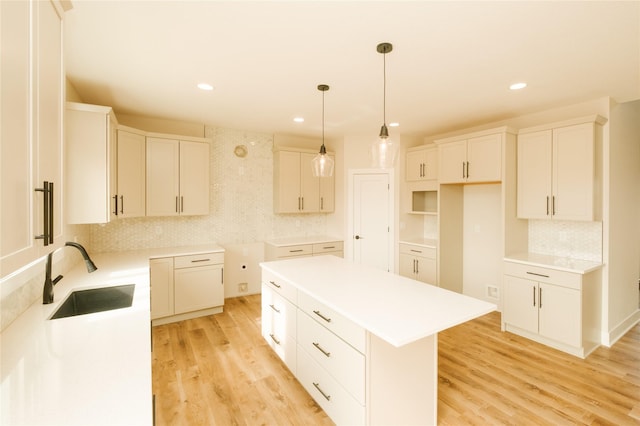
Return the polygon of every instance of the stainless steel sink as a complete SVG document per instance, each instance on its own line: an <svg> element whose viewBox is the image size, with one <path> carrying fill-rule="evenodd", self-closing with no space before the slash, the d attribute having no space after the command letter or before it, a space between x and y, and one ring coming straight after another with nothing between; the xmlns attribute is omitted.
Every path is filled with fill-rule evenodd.
<svg viewBox="0 0 640 426"><path fill-rule="evenodd" d="M50 319L55 319L81 315L129 307L132 305L135 284L123 285L73 291L59 307Z"/></svg>

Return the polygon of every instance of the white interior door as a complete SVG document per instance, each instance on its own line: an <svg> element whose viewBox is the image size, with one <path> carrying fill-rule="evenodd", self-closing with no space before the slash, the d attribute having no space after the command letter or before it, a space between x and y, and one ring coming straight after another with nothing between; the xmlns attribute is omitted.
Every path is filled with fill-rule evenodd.
<svg viewBox="0 0 640 426"><path fill-rule="evenodd" d="M392 258L392 234L391 230L392 216L392 204L390 175L385 172L380 173L373 172L369 173L353 173L350 198L351 198L352 238L352 260L356 263L364 264L376 267L386 271L391 271L393 263Z"/></svg>

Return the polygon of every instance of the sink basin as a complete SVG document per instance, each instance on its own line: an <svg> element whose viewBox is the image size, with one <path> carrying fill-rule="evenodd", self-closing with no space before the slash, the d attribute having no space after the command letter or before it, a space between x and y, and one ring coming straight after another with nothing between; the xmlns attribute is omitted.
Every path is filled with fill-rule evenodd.
<svg viewBox="0 0 640 426"><path fill-rule="evenodd" d="M59 307L50 319L55 319L81 315L130 307L132 304L135 284L123 285L73 291Z"/></svg>

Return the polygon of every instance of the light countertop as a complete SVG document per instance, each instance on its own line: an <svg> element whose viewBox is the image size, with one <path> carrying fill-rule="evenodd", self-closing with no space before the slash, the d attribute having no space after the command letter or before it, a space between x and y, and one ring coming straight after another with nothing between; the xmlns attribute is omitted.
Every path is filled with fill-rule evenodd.
<svg viewBox="0 0 640 426"><path fill-rule="evenodd" d="M261 263L262 267L293 285L365 329L394 346L399 347L416 341L495 310L497 305L367 266L355 264L336 256L320 256L289 259Z"/></svg>
<svg viewBox="0 0 640 426"><path fill-rule="evenodd" d="M506 261L523 264L548 268L556 270L582 274L586 274L603 267L603 263L598 262L561 257L554 256L535 253L517 253L506 256L504 259Z"/></svg>
<svg viewBox="0 0 640 426"><path fill-rule="evenodd" d="M221 247L209 245L90 255L99 270L88 274L84 262L79 262L55 287L55 302L44 306L39 299L1 334L1 423L8 425L20 424L47 425L151 425L153 420L152 410L149 275L149 258L223 251ZM133 304L128 308L53 320L47 320L73 290L127 284L135 284ZM54 265L53 277L57 276Z"/></svg>
<svg viewBox="0 0 640 426"><path fill-rule="evenodd" d="M417 238L405 238L399 240L400 245L401 244L408 244L415 245L427 248L437 248L437 240L435 239Z"/></svg>
<svg viewBox="0 0 640 426"><path fill-rule="evenodd" d="M343 239L329 236L308 236L306 237L290 237L274 239L266 241L266 243L276 247L283 247L295 245L312 244L319 244L323 243L339 241L343 241Z"/></svg>

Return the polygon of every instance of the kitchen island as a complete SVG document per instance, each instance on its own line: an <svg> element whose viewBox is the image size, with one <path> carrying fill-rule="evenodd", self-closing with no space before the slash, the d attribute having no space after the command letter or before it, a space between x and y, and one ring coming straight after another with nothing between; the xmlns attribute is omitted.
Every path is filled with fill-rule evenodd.
<svg viewBox="0 0 640 426"><path fill-rule="evenodd" d="M160 257L186 255L223 251L219 246L203 245L90 255L99 270L88 274L83 261L69 271L55 287L54 303L45 305L37 301L0 334L1 346L0 371L1 382L0 393L1 402L0 425L151 425L153 421L153 406L151 368L152 358L150 302L149 260ZM71 291L135 283L132 307L53 320L49 319Z"/></svg>
<svg viewBox="0 0 640 426"><path fill-rule="evenodd" d="M334 255L262 262L262 335L301 383L337 424L437 424L437 333L495 310L495 305L394 274L349 262Z"/></svg>

